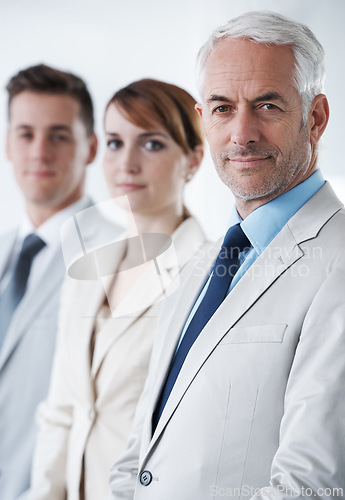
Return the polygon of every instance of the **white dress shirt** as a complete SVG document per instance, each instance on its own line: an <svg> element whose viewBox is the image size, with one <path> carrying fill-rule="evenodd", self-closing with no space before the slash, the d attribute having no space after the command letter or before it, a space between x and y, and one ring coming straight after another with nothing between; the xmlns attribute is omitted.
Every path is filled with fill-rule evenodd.
<svg viewBox="0 0 345 500"><path fill-rule="evenodd" d="M2 293L8 283L13 272L16 260L20 252L25 237L32 233L36 234L44 241L45 246L37 255L33 261L30 271L27 285L27 289L34 287L46 270L57 247L61 245L60 234L60 229L63 223L71 216L87 207L90 202L89 197L83 196L79 200L53 215L37 228L34 227L31 221L25 212L21 219L13 249L10 255L3 275L0 281L0 293Z"/></svg>

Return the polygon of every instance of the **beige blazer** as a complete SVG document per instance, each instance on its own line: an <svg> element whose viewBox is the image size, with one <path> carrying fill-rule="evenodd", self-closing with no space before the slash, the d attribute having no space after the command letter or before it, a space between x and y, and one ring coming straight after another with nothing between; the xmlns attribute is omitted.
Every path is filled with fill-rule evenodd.
<svg viewBox="0 0 345 500"><path fill-rule="evenodd" d="M117 316L109 318L96 336L93 358L90 367L90 344L96 316L105 297L105 288L110 284L111 276L101 282L68 279L64 286L57 349L48 400L40 408L39 415L40 429L34 459L30 499L64 500L67 494L69 500L76 500L80 498L79 490L82 472L84 468L85 499L90 500L99 500L107 497L109 470L114 461L124 450L131 426L137 401L142 391L148 367L157 314L163 298L162 285L166 288L174 276L178 275L178 269L184 266L199 245L205 242L205 236L196 220L192 216L181 224L172 236L173 245L157 258L157 262L141 277L134 290L128 294L115 310ZM113 269L115 273L123 254L125 243L117 245L113 259Z"/></svg>
<svg viewBox="0 0 345 500"><path fill-rule="evenodd" d="M203 500L226 498L265 500L305 499L312 492L313 498L345 498L345 210L327 183L291 219L232 290L196 340L185 361L153 436L151 430L152 415L182 328L217 253L214 247L206 246L185 268L178 293L168 298L163 307L157 326L157 335L147 384L139 405L127 451L114 466L111 473L111 498L143 500Z"/></svg>

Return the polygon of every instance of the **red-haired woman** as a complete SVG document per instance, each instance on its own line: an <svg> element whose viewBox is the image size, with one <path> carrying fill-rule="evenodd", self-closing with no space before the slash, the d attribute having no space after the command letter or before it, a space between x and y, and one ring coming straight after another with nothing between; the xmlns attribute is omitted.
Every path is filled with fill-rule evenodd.
<svg viewBox="0 0 345 500"><path fill-rule="evenodd" d="M107 496L109 470L115 460L124 450L131 426L137 401L143 388L148 367L156 319L166 286L205 239L202 229L186 209L183 202L184 187L197 171L203 156L203 134L200 120L194 108L195 101L185 90L173 85L145 78L118 91L107 104L105 118L106 150L103 163L104 171L110 193L123 207L130 206L128 237L112 256L113 278L104 292L101 283L97 292L95 282L68 280L64 289L57 349L50 391L47 401L40 408L40 429L34 462L31 500L70 500L99 500ZM145 235L148 249L156 258L140 263L141 248L136 237L129 237L135 233ZM158 234L166 235L164 252L157 248ZM171 236L172 246L166 244ZM81 310L88 311L88 318Z"/></svg>

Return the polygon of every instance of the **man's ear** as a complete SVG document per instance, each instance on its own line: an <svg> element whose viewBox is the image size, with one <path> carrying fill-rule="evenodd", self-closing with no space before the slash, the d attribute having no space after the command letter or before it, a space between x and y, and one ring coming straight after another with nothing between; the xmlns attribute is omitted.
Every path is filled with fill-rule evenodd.
<svg viewBox="0 0 345 500"><path fill-rule="evenodd" d="M202 161L204 153L204 148L202 144L195 146L194 150L189 154L189 161L188 170L186 173L186 182L190 181L198 170Z"/></svg>
<svg viewBox="0 0 345 500"><path fill-rule="evenodd" d="M196 103L195 105L195 109L198 113L201 118L202 118L202 111L203 113L202 104L200 103Z"/></svg>
<svg viewBox="0 0 345 500"><path fill-rule="evenodd" d="M203 129L205 137L208 138L207 134L207 130L206 130L204 118L203 113L203 105L200 103L196 103L195 105L195 109L198 113L201 119Z"/></svg>
<svg viewBox="0 0 345 500"><path fill-rule="evenodd" d="M97 137L95 133L93 133L91 137L89 139L89 155L87 160L87 164L89 164L93 162L96 156L98 145L98 141Z"/></svg>
<svg viewBox="0 0 345 500"><path fill-rule="evenodd" d="M327 125L329 117L329 107L327 97L323 94L318 94L314 99L311 106L309 117L311 125L310 132L310 138L312 144L317 144L321 137Z"/></svg>

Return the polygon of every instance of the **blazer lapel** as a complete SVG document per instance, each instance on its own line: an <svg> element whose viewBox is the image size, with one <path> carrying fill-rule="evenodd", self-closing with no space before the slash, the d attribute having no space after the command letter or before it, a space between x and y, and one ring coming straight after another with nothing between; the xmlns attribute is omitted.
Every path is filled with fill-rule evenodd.
<svg viewBox="0 0 345 500"><path fill-rule="evenodd" d="M201 228L198 223L193 217L190 217L182 223L172 235L172 244L151 263L151 267L143 274L131 292L127 294L123 301L114 312L113 322L114 328L107 328L97 340L93 361L92 370L92 376L95 377L106 354L117 339L152 306L163 299L167 292L170 296L179 286L179 280L178 273L180 268L184 265L198 245L205 241L205 236Z"/></svg>
<svg viewBox="0 0 345 500"><path fill-rule="evenodd" d="M1 279L5 270L5 267L8 261L10 253L12 250L14 246L16 238L17 232L17 230L14 230L1 236L0 257L0 279Z"/></svg>
<svg viewBox="0 0 345 500"><path fill-rule="evenodd" d="M39 310L43 308L45 303L49 298L61 285L64 275L64 264L61 250L59 247L52 258L53 265L49 266L46 272L37 284L37 288L41 290L38 294L36 289L30 290L25 295L15 311L0 354L0 369L1 369L21 339L25 334L28 326L33 321Z"/></svg>
<svg viewBox="0 0 345 500"><path fill-rule="evenodd" d="M190 264L189 269L186 268L184 276L176 297L176 303L170 303L170 307L171 315L164 329L166 333L165 337L162 341L162 348L158 359L157 374L155 378L155 384L153 389L152 410L153 411L160 393L162 380L165 380L170 364L178 343L182 330L192 308L203 286L209 275L210 270L219 251L219 243L206 245L202 249L203 258L196 260Z"/></svg>
<svg viewBox="0 0 345 500"><path fill-rule="evenodd" d="M289 222L280 232L236 285L210 320L193 345L182 367L181 371L165 407L149 447L148 453L152 448L198 372L207 359L222 339L235 324L265 291L278 279L280 275L304 255L298 244L309 239L315 238L320 229L343 205L336 198L330 187L326 184ZM151 412L153 412L160 392L162 383L165 379L175 348L185 321L198 293L193 292L196 282L191 279L180 291L179 300L170 324L166 329L169 333L157 368L156 383L153 392ZM186 299L191 292L192 298ZM204 282L200 278L200 285Z"/></svg>
<svg viewBox="0 0 345 500"><path fill-rule="evenodd" d="M91 366L90 365L90 344L95 326L95 322L100 313L100 309L104 302L106 296L106 292L109 288L113 279L113 275L118 267L125 247L125 241L120 245L115 247L117 250L108 255L109 261L108 268L109 272L109 276L103 277L97 273L100 266L98 261L99 255L96 251L91 257L93 266L91 274L88 266L90 253L94 247L101 243L104 238L108 237L109 229L112 230L112 226L101 218L98 225L95 225L95 218L90 220L90 225L84 224L81 233L86 252L74 262L76 265L70 273L76 277L68 277L67 280L74 280L79 278L79 283L74 295L71 294L70 300L75 301L76 310L72 313L80 325L80 319L82 319L82 327L72 327L72 332L71 349L78 345L78 352L74 354L80 359L76 364L81 367L84 382L81 386L81 390L84 394L85 399L91 403L95 401L94 387L92 381L92 369L97 353L98 339L95 345L95 349Z"/></svg>
<svg viewBox="0 0 345 500"><path fill-rule="evenodd" d="M97 340L92 366L92 376L95 377L106 354L119 337L153 305L161 299L172 279L176 268L168 270L161 266L159 276L155 265L152 261L149 268L143 274L133 288L116 308L110 321L113 322L114 328L108 328L104 330ZM109 289L110 282L109 281L107 289Z"/></svg>
<svg viewBox="0 0 345 500"><path fill-rule="evenodd" d="M80 386L81 395L84 394L84 398L92 404L95 399L94 388L90 376L91 372L90 359L90 344L95 325L95 319L104 300L105 296L105 292L104 287L101 281L85 281L82 290L78 295L79 308L73 314L77 321L76 327L72 326L70 343L72 352L77 346L77 350L74 355L76 364L81 370L80 378L83 382ZM75 297L71 296L71 300L75 300Z"/></svg>
<svg viewBox="0 0 345 500"><path fill-rule="evenodd" d="M131 317L113 319L111 316L107 321L112 321L113 328L103 328L97 337L97 341L95 343L93 358L91 369L91 375L93 379L96 377L103 360L111 347L116 340L133 320ZM109 290L112 281L112 277L107 277L102 280L103 282L102 291L103 289L102 297L103 301L106 296L105 290ZM94 314L97 314L98 307ZM99 301L99 307L101 304Z"/></svg>
<svg viewBox="0 0 345 500"><path fill-rule="evenodd" d="M65 275L64 270L74 261L86 252L88 254L106 242L115 240L123 232L123 228L106 220L92 204L91 200L87 200L85 207L82 211L69 218L62 226L61 231L62 246L57 249L45 273L42 277L35 290L29 290L17 308L12 319L11 324L0 353L0 370L11 354L33 320L48 299L61 285ZM0 277L6 263L8 254L15 241L16 231L7 234L0 250ZM92 288L100 301L105 296L103 287L93 286ZM95 306L99 305L96 298ZM81 266L83 271L84 267L82 261ZM87 313L90 314L90 308ZM64 263L63 254L65 258Z"/></svg>
<svg viewBox="0 0 345 500"><path fill-rule="evenodd" d="M187 220L188 225L187 237L183 246L176 241L176 245L179 267L184 267L182 277L182 281L180 281L180 275L177 275L172 292L176 292L175 299L171 297L169 302L171 314L168 324L168 328L165 327L166 335L162 342L163 348L159 357L159 369L160 375L165 376L170 365L171 360L176 348L182 330L186 320L199 294L202 287L209 275L210 270L220 249L221 240L216 243L207 243L202 244L205 240L204 236L201 232L200 226L195 224L195 221ZM154 401L158 398L161 386L161 378L156 376L156 382L153 393ZM191 247L194 251L198 250L198 255L201 257L197 259L191 259ZM189 264L184 266L190 258ZM186 246L189 252L185 252ZM183 233L177 236L183 236Z"/></svg>
<svg viewBox="0 0 345 500"><path fill-rule="evenodd" d="M114 312L114 317L130 317L135 319L150 307L175 291L179 284L178 277L175 281L174 286L171 284L178 275L180 261L175 248L172 243L163 253L146 263L147 267L137 281L132 289L118 306Z"/></svg>

